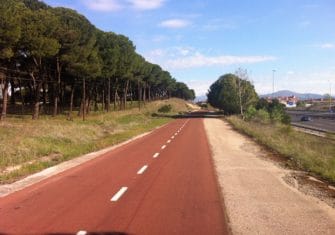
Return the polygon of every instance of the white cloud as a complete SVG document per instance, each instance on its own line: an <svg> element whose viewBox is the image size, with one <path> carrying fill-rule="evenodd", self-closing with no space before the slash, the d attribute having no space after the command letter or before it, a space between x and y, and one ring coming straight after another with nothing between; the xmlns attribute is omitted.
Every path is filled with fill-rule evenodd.
<svg viewBox="0 0 335 235"><path fill-rule="evenodd" d="M216 56L206 56L200 53L196 53L196 54L188 57L180 58L175 59L167 61L167 67L174 69L182 69L198 67L220 66L224 66L237 64L248 64L257 63L276 60L276 57L270 56L232 56L228 55Z"/></svg>
<svg viewBox="0 0 335 235"><path fill-rule="evenodd" d="M165 0L83 0L84 3L89 9L97 11L107 11L105 12L113 11L117 11L121 10L125 8L133 8L137 10L149 10L156 9L160 7L164 4Z"/></svg>
<svg viewBox="0 0 335 235"><path fill-rule="evenodd" d="M166 69L178 69L198 68L202 67L225 66L234 65L251 64L277 60L277 58L273 56L264 56L260 55L252 56L235 56L229 55L209 56L202 53L191 47L183 46L185 47L173 47L161 49L156 49L146 53L144 53L145 58L150 62L159 64Z"/></svg>
<svg viewBox="0 0 335 235"><path fill-rule="evenodd" d="M124 6L117 0L85 0L84 3L88 8L93 10L100 11L116 11L121 10Z"/></svg>
<svg viewBox="0 0 335 235"><path fill-rule="evenodd" d="M322 49L335 49L335 43L325 42L327 43L313 44L307 45L310 47L312 47Z"/></svg>
<svg viewBox="0 0 335 235"><path fill-rule="evenodd" d="M132 5L135 9L142 10L148 10L155 9L159 8L164 4L165 0L128 0Z"/></svg>
<svg viewBox="0 0 335 235"><path fill-rule="evenodd" d="M331 49L335 48L335 44L331 43L326 43L319 45L320 48L325 49Z"/></svg>
<svg viewBox="0 0 335 235"><path fill-rule="evenodd" d="M186 20L178 19L169 19L171 20L166 20L161 22L159 25L159 26L167 28L184 28L190 25L190 22Z"/></svg>

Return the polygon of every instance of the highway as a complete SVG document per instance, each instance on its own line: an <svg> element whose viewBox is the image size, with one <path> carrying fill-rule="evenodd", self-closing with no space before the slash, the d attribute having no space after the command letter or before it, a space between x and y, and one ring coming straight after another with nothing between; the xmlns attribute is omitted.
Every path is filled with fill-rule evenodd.
<svg viewBox="0 0 335 235"><path fill-rule="evenodd" d="M221 201L220 195L202 119L194 118L192 119L177 119L145 136L113 150L95 159L0 199L0 234L131 234L228 234L228 230Z"/></svg>
<svg viewBox="0 0 335 235"><path fill-rule="evenodd" d="M335 132L335 113L316 112L300 111L287 111L291 118L291 123L294 124L301 126L305 126L308 127L322 130L328 132ZM310 116L312 119L312 121L300 121L300 120L302 116Z"/></svg>

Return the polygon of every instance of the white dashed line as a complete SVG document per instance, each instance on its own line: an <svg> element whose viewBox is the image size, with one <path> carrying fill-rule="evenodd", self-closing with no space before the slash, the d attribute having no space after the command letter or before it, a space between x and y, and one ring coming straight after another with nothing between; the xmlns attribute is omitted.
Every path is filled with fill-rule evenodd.
<svg viewBox="0 0 335 235"><path fill-rule="evenodd" d="M166 147L166 145L164 145L160 148L163 149L167 148Z"/></svg>
<svg viewBox="0 0 335 235"><path fill-rule="evenodd" d="M171 139L174 139L175 137L176 136L172 136Z"/></svg>
<svg viewBox="0 0 335 235"><path fill-rule="evenodd" d="M144 172L148 167L149 166L145 165L136 173L139 174L143 174Z"/></svg>
<svg viewBox="0 0 335 235"><path fill-rule="evenodd" d="M112 202L114 202L118 201L121 196L126 192L128 188L126 187L122 187L111 199Z"/></svg>
<svg viewBox="0 0 335 235"><path fill-rule="evenodd" d="M78 235L86 235L87 233L87 231L82 230L80 231L79 231L75 234Z"/></svg>
<svg viewBox="0 0 335 235"><path fill-rule="evenodd" d="M153 156L153 158L157 158L159 155L159 153L155 153Z"/></svg>
<svg viewBox="0 0 335 235"><path fill-rule="evenodd" d="M171 143L171 140L168 140L167 143Z"/></svg>

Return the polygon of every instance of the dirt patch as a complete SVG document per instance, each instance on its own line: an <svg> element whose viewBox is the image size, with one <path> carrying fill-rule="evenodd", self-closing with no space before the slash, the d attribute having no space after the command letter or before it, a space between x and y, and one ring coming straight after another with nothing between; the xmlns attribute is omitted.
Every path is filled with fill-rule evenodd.
<svg viewBox="0 0 335 235"><path fill-rule="evenodd" d="M300 172L293 172L283 177L283 180L287 183L301 192L307 195L317 198L333 208L335 208L335 191L334 187L330 185L326 182L324 182L314 177L309 175L308 173L299 171Z"/></svg>
<svg viewBox="0 0 335 235"><path fill-rule="evenodd" d="M198 106L198 105L190 103L186 103L186 106L192 110L192 111L196 111L201 109L202 108Z"/></svg>
<svg viewBox="0 0 335 235"><path fill-rule="evenodd" d="M27 162L13 166L11 166L7 167L0 171L0 175L6 175L19 170L24 166L30 165L34 164L38 162L57 162L60 157L62 157L62 154L58 153L53 153L47 156L42 157L38 159Z"/></svg>

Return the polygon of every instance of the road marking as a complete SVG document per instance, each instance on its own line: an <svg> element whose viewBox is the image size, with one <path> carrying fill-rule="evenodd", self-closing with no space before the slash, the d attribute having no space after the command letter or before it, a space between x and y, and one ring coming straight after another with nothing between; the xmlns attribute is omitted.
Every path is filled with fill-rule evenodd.
<svg viewBox="0 0 335 235"><path fill-rule="evenodd" d="M80 231L79 231L75 234L78 235L86 235L87 233L87 231L82 230Z"/></svg>
<svg viewBox="0 0 335 235"><path fill-rule="evenodd" d="M159 153L155 153L153 156L153 158L157 158L159 155Z"/></svg>
<svg viewBox="0 0 335 235"><path fill-rule="evenodd" d="M171 139L174 139L175 137L176 136L172 136Z"/></svg>
<svg viewBox="0 0 335 235"><path fill-rule="evenodd" d="M136 173L139 174L143 174L144 172L148 167L149 166L145 165Z"/></svg>
<svg viewBox="0 0 335 235"><path fill-rule="evenodd" d="M171 143L171 140L168 140L167 143Z"/></svg>
<svg viewBox="0 0 335 235"><path fill-rule="evenodd" d="M121 196L126 192L128 188L126 187L122 187L111 199L112 202L114 202L118 201Z"/></svg>
<svg viewBox="0 0 335 235"><path fill-rule="evenodd" d="M167 148L166 147L166 145L164 145L160 148L163 149Z"/></svg>

